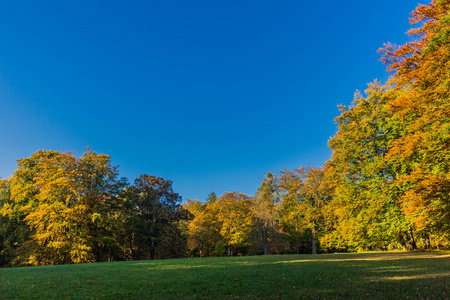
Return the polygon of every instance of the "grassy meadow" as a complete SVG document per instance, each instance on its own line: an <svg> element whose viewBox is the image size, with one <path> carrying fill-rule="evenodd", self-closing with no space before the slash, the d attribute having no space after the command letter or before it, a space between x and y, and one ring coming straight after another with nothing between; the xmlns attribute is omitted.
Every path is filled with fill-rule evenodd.
<svg viewBox="0 0 450 300"><path fill-rule="evenodd" d="M171 299L266 299L329 298L390 299L450 299L450 252L376 252L368 253L262 256L178 259L167 260L120 262L53 266L0 269L0 299Z"/></svg>

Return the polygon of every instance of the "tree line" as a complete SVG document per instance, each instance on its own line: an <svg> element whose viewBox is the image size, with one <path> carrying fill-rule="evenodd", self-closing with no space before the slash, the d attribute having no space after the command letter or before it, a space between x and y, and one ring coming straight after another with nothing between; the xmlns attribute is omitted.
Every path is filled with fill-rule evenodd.
<svg viewBox="0 0 450 300"><path fill-rule="evenodd" d="M261 254L318 253L320 233L325 231L329 222L324 208L331 199L332 188L326 178L324 168L304 167L291 171L285 170L276 175L268 172L257 192L253 197L235 192L228 192L217 198L214 192L205 201L189 200L182 206L192 214L193 219L187 223L188 253L192 256L211 256ZM323 251L336 251L337 249L328 248Z"/></svg>
<svg viewBox="0 0 450 300"><path fill-rule="evenodd" d="M0 266L42 265L123 260L170 258L184 256L186 239L179 227L179 222L189 218L188 212L180 208L181 197L172 190L172 182L159 177L143 175L136 179L133 185L129 185L125 178L118 178L117 168L111 165L109 156L93 152L89 150L79 158L71 153L62 153L55 151L38 151L28 158L18 160L18 168L10 179L0 180Z"/></svg>
<svg viewBox="0 0 450 300"><path fill-rule="evenodd" d="M332 157L321 167L303 167L266 174L255 196L231 191L219 196L212 192L206 200L188 200L182 204L180 196L172 190L172 182L156 176L142 175L131 184L119 177L117 168L111 165L109 156L88 151L79 158L72 154L53 151L38 151L28 158L18 160L18 168L11 178L0 180L0 266L35 265L198 256L332 252L337 251L359 251L375 249L434 249L450 246L450 16L450 0L433 0L430 4L418 6L412 14L411 41L401 46L386 44L381 50L382 60L393 75L386 83L372 82L364 94L357 92L351 106L340 106L341 114L335 119L338 131L329 141Z"/></svg>

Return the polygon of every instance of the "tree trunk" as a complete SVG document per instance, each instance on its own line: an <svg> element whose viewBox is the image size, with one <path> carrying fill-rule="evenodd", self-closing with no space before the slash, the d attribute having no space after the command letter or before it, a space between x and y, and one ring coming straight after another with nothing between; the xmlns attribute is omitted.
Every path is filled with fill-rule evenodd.
<svg viewBox="0 0 450 300"><path fill-rule="evenodd" d="M409 250L413 250L417 249L417 246L415 242L414 235L412 229L410 229L409 231L408 229L409 241Z"/></svg>
<svg viewBox="0 0 450 300"><path fill-rule="evenodd" d="M155 260L156 258L156 249L155 242L153 241L151 242L150 255L150 260Z"/></svg>
<svg viewBox="0 0 450 300"><path fill-rule="evenodd" d="M428 249L430 252L431 250L431 239L429 234L427 233L426 233L423 238L424 243L427 250Z"/></svg>
<svg viewBox="0 0 450 300"><path fill-rule="evenodd" d="M268 255L268 245L267 236L267 232L266 228L262 225L260 230L261 234L262 247L263 249L264 255Z"/></svg>
<svg viewBox="0 0 450 300"><path fill-rule="evenodd" d="M316 230L314 229L312 229L312 254L317 254L317 247Z"/></svg>

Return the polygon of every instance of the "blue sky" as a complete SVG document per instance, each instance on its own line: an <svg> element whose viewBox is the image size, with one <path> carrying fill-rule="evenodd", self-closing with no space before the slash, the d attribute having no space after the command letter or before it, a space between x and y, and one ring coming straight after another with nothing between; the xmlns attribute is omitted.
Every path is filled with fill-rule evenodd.
<svg viewBox="0 0 450 300"><path fill-rule="evenodd" d="M407 39L409 13L418 5L415 1L370 0L366 1L209 1L1 1L0 9L0 177L7 178L15 171L17 159L29 156L38 149L70 151L80 156L88 145L93 151L109 154L122 175L132 181L143 172L173 180L173 189L185 198L204 200L212 190L219 194L233 190L253 195L266 172L293 168L309 164L319 166L332 155L326 143L336 130L333 120L339 113L337 104L350 104L356 89L365 90L366 84L377 78L384 82L388 76L376 50L386 42L404 43Z"/></svg>

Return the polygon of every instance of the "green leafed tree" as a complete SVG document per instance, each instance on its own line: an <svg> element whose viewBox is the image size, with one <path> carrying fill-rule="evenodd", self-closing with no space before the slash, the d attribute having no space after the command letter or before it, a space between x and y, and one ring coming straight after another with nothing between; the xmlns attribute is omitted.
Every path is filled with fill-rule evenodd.
<svg viewBox="0 0 450 300"><path fill-rule="evenodd" d="M186 245L186 239L181 233L178 222L189 217L188 211L181 207L181 196L173 191L172 186L172 181L157 177L144 174L135 180L134 185L126 188L122 194L122 198L126 200L129 213L126 228L128 239L128 243L133 259L153 259L179 257L185 255Z"/></svg>
<svg viewBox="0 0 450 300"><path fill-rule="evenodd" d="M334 154L327 164L336 187L334 199L335 215L338 220L334 231L323 239L329 246L359 250L385 247L395 242L415 249L414 232L412 226L405 218L399 202L399 196L400 190L392 184L398 175L394 167L385 161L394 140L404 131L404 124L389 112L389 104L396 95L389 86L384 86L375 82L370 84L365 97L357 93L352 106L348 107L341 106L341 115L336 120L338 127L338 133L328 142Z"/></svg>

